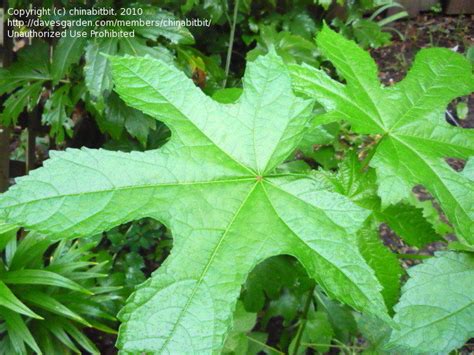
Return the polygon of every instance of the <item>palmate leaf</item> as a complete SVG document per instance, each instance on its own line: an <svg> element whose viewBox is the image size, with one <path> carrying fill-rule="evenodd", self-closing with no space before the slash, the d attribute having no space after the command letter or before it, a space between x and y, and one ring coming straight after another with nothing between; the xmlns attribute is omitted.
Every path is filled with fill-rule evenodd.
<svg viewBox="0 0 474 355"><path fill-rule="evenodd" d="M366 134L380 134L382 137L378 144L370 165L376 168L379 186L378 192L384 207L396 203L409 196L413 187L418 184L424 185L439 201L444 212L455 227L458 237L467 243L474 244L474 183L455 171L443 159L449 157L465 159L474 154L474 131L450 126L444 120L444 110L450 101L459 96L470 94L474 87L474 82L470 63L462 56L447 49L434 48L420 50L412 68L404 80L391 87L383 87L378 81L376 64L364 50L331 30L326 26L317 38L318 47L333 64L346 81L346 85L334 81L323 71L306 66L290 65L295 90L305 96L316 98L328 112L319 118L322 123L337 120L348 120L356 132Z"/></svg>
<svg viewBox="0 0 474 355"><path fill-rule="evenodd" d="M174 236L174 247L166 261L131 297L119 316L123 322L117 344L122 350L136 353L142 351L162 353L209 353L222 347L241 287L250 271L259 263L270 256L284 254L295 256L327 293L359 310L388 319L378 281L359 253L353 236L369 214L341 195L326 190L316 176L275 172L275 168L293 151L302 137L311 118L312 101L302 100L293 95L288 71L280 58L272 53L248 65L244 79L244 92L235 104L220 104L205 95L183 73L163 62L149 58L116 57L111 59L116 89L126 103L167 124L172 132L172 139L159 150L127 153L85 149L53 153L51 159L29 176L18 179L16 185L0 198L1 219L58 237L71 237L94 234L128 221L145 217L155 218L170 228Z"/></svg>
<svg viewBox="0 0 474 355"><path fill-rule="evenodd" d="M399 303L394 307L397 313L394 319L399 325L393 332L390 339L390 346L405 349L409 349L411 353L447 354L452 350L460 347L470 338L474 336L474 255L470 253L438 252L436 256L423 263L408 270L410 278L403 288L403 293Z"/></svg>

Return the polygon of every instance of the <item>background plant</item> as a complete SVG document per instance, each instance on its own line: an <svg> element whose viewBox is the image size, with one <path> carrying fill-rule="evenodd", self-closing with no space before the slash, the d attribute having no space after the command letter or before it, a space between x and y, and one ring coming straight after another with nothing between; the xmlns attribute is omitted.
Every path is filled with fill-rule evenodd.
<svg viewBox="0 0 474 355"><path fill-rule="evenodd" d="M96 255L91 251L95 244L69 241L53 242L46 237L33 233L18 238L15 229L2 234L2 270L0 274L2 334L1 349L2 353L26 354L33 351L39 354L68 353L80 353L80 348L92 353L100 352L92 341L83 333L84 328L94 328L106 333L115 334L116 319L104 305L104 301L109 302L114 298L113 293L122 287L99 286L98 279L108 276L104 272L104 264L92 261Z"/></svg>

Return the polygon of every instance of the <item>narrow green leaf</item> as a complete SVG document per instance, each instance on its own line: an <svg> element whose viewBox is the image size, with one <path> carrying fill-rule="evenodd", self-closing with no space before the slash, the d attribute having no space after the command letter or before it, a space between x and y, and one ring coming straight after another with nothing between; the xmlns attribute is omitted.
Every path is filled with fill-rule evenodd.
<svg viewBox="0 0 474 355"><path fill-rule="evenodd" d="M86 326L90 326L90 323L74 312L59 302L51 296L43 292L31 290L27 290L29 291L24 292L22 296L25 300L25 301L38 307L46 310L53 313L76 321Z"/></svg>
<svg viewBox="0 0 474 355"><path fill-rule="evenodd" d="M44 319L38 315L21 302L5 284L4 282L0 280L0 305L13 311L30 317L40 319Z"/></svg>
<svg viewBox="0 0 474 355"><path fill-rule="evenodd" d="M48 318L48 328L55 337L63 344L77 354L81 354L81 352L76 346L64 329L62 324L55 319L54 318L50 318L49 320Z"/></svg>
<svg viewBox="0 0 474 355"><path fill-rule="evenodd" d="M16 313L9 310L5 308L0 308L0 313L2 317L5 321L7 326L8 335L11 339L15 338L20 339L31 347L32 350L41 355L42 353L30 331L21 317L21 316ZM13 344L15 345L15 341Z"/></svg>
<svg viewBox="0 0 474 355"><path fill-rule="evenodd" d="M50 271L30 269L20 269L22 270L11 271L0 274L0 279L7 284L29 284L46 285L70 289L73 290L88 294L93 294L91 292L77 283L59 274Z"/></svg>
<svg viewBox="0 0 474 355"><path fill-rule="evenodd" d="M85 335L75 326L72 323L68 322L61 321L63 329L83 348L90 353L96 355L100 354L100 352L91 340Z"/></svg>

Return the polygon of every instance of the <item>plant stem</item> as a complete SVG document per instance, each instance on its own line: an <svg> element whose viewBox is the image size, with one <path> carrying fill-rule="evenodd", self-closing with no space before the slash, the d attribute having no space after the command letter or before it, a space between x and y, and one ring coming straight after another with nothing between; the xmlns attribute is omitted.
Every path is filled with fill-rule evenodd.
<svg viewBox="0 0 474 355"><path fill-rule="evenodd" d="M230 34L229 39L229 43L226 60L225 71L225 77L223 83L223 88L227 87L226 86L229 73L231 59L233 46L234 42L235 30L236 26L237 16L239 4L239 0L235 0L234 6L233 17L232 21Z"/></svg>
<svg viewBox="0 0 474 355"><path fill-rule="evenodd" d="M296 355L301 342L302 336L303 333L306 325L308 312L309 310L315 289L316 285L315 285L313 286L312 286L308 293L303 312L301 320L301 323L296 336L295 346L293 352L294 355Z"/></svg>
<svg viewBox="0 0 474 355"><path fill-rule="evenodd" d="M252 337L247 335L248 340L249 340L264 347L265 348L269 349L272 352L279 354L285 355L286 354L282 352L277 349L266 344Z"/></svg>

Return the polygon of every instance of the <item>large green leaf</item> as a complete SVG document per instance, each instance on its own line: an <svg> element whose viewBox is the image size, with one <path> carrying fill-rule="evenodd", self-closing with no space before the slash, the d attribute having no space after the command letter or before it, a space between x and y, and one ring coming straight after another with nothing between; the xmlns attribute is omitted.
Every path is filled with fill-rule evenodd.
<svg viewBox="0 0 474 355"><path fill-rule="evenodd" d="M173 250L165 262L131 297L119 316L123 322L117 343L121 349L135 353L141 351L183 353L209 352L222 348L240 290L249 272L259 263L270 256L284 254L295 256L327 293L359 310L388 319L378 281L359 253L354 235L369 214L342 195L327 191L316 176L275 172L275 168L293 151L302 137L311 118L312 102L293 96L289 74L281 59L272 53L249 64L245 75L243 92L236 104L220 104L205 95L183 73L163 62L149 58L115 57L112 61L116 90L127 104L166 123L172 131L172 139L159 150L127 153L85 149L51 153L52 159L26 177L18 179L16 185L0 198L0 209L5 220L58 237L71 237L93 234L134 219L149 217L159 220L172 230L174 237Z"/></svg>
<svg viewBox="0 0 474 355"><path fill-rule="evenodd" d="M474 255L469 253L439 252L436 256L408 270L410 278L402 289L403 293L399 303L395 307L397 313L394 319L399 325L393 332L390 341L391 346L407 349L412 353L438 353L447 354L452 350L460 347L470 338L474 336Z"/></svg>
<svg viewBox="0 0 474 355"><path fill-rule="evenodd" d="M317 38L318 46L322 52L334 65L348 84L342 84L331 79L324 71L305 66L291 64L291 72L294 79L294 88L305 96L315 97L329 111L320 118L321 123L342 119L349 121L356 132L381 135L370 165L376 168L379 186L378 193L382 198L383 206L396 203L409 196L413 187L418 184L424 185L439 201L443 210L455 227L458 237L469 243L474 244L474 183L452 169L445 161L446 157L467 158L474 153L474 131L451 126L444 120L444 112L448 103L456 97L470 94L474 86L471 65L464 57L447 49L435 48L420 50L412 68L404 80L391 87L383 87L379 82L375 63L368 54L352 42L325 27Z"/></svg>

